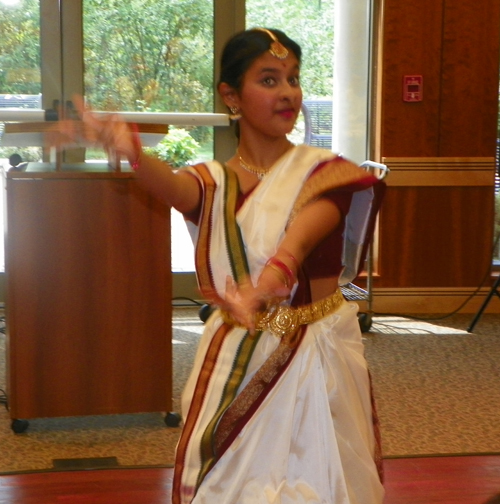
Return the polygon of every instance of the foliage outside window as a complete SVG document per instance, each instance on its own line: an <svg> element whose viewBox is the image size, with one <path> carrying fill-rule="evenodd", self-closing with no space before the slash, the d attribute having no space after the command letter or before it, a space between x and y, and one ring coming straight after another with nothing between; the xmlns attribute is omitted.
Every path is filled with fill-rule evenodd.
<svg viewBox="0 0 500 504"><path fill-rule="evenodd" d="M85 94L92 106L96 109L149 112L213 112L213 3L206 0L133 0L126 2L119 0L84 0L84 38ZM198 143L211 145L212 133L210 128L190 128L190 133Z"/></svg>
<svg viewBox="0 0 500 504"><path fill-rule="evenodd" d="M199 145L185 129L181 128L170 128L168 135L153 148L145 149L148 153L164 161L167 161L172 167L177 168L185 166L195 158Z"/></svg>
<svg viewBox="0 0 500 504"><path fill-rule="evenodd" d="M213 112L213 16L211 3L206 0L133 0L129 2L118 0L84 0L85 68L86 92L95 107L107 110L180 111ZM333 0L295 0L270 3L266 0L248 0L246 4L247 14L247 26L263 26L282 29L301 44L304 54L302 73L303 85L307 95L318 97L331 96L333 83L332 61L333 57Z"/></svg>
<svg viewBox="0 0 500 504"><path fill-rule="evenodd" d="M333 51L334 0L295 0L270 2L266 0L246 0L246 24L248 28L259 26L279 29L283 31L300 45L303 53L301 69L301 83L304 93L304 97L310 98L331 97L333 88Z"/></svg>
<svg viewBox="0 0 500 504"><path fill-rule="evenodd" d="M40 95L41 91L40 58L40 15L39 0L24 0L18 5L11 5L0 2L0 95ZM0 151L0 158L8 158L13 154L19 154L24 161L40 161L42 153L42 149L38 147L26 147L22 148L10 147L2 147ZM0 123L0 133L3 128Z"/></svg>
<svg viewBox="0 0 500 504"><path fill-rule="evenodd" d="M84 0L84 40L85 84L86 94L94 107L105 110L150 111L176 111L209 112L213 111L213 97L212 80L213 66L212 3L205 0L133 0L126 2L122 0Z"/></svg>
<svg viewBox="0 0 500 504"><path fill-rule="evenodd" d="M214 99L213 66L213 1L203 0L83 0L84 59L85 71L85 95L95 109L154 112L212 112ZM282 29L303 47L303 61L301 78L305 98L331 97L333 82L333 0L294 0L270 2L266 0L246 0L247 27L260 26ZM41 93L40 72L40 48L39 35L40 13L39 0L23 0L16 8L0 4L0 92L4 94L37 94ZM200 156L200 151L211 151L212 128L186 128L199 145L195 158ZM101 156L98 152L89 151L89 157Z"/></svg>
<svg viewBox="0 0 500 504"><path fill-rule="evenodd" d="M40 45L39 41L40 29L40 23L39 0L23 0L22 6L11 6L0 3L0 94L41 94L40 62Z"/></svg>

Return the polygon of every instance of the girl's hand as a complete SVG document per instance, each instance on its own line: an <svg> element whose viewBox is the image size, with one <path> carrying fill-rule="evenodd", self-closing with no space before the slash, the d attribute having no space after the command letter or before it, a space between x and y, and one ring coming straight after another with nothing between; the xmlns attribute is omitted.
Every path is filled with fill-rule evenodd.
<svg viewBox="0 0 500 504"><path fill-rule="evenodd" d="M257 289L252 285L251 280L247 278L239 284L235 283L229 275L226 279L226 289L224 302L228 305L229 311L234 319L240 324L248 329L252 335L255 333L255 316L257 312L263 310L265 306Z"/></svg>
<svg viewBox="0 0 500 504"><path fill-rule="evenodd" d="M228 276L226 279L226 288L224 300L218 305L223 309L229 312L234 319L241 325L247 328L252 336L255 332L256 328L255 324L257 313L267 310L268 306L277 299L286 299L290 294L290 289L280 285L276 290L263 289L259 282L255 288L250 279L246 278L237 285L232 278Z"/></svg>
<svg viewBox="0 0 500 504"><path fill-rule="evenodd" d="M110 114L99 118L90 108L86 106L82 97L74 95L73 102L81 120L67 120L57 121L51 131L49 137L49 143L59 148L82 145L89 145L102 147L110 157L124 157L129 160L135 160L139 155L140 146L135 140L135 133L128 124L116 115Z"/></svg>
<svg viewBox="0 0 500 504"><path fill-rule="evenodd" d="M210 304L218 306L222 310L228 312L237 323L253 331L255 330L254 317L259 308L262 304L258 299L257 291L253 286L250 280L246 279L239 285L229 276L227 275L225 293L222 298L216 291L202 291L202 295L208 300Z"/></svg>

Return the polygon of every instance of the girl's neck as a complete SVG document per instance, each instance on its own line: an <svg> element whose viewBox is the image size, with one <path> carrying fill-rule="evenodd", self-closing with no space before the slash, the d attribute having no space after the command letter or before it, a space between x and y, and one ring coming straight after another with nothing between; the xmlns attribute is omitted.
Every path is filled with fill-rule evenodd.
<svg viewBox="0 0 500 504"><path fill-rule="evenodd" d="M241 138L238 147L237 157L240 157L243 163L257 169L265 170L273 166L277 160L287 152L294 145L285 137L281 138L268 140L262 139L258 140Z"/></svg>

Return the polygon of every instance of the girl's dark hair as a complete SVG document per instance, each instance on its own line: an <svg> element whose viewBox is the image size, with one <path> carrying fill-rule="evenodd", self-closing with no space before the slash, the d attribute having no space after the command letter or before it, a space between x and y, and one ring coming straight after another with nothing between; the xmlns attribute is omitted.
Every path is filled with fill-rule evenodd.
<svg viewBox="0 0 500 504"><path fill-rule="evenodd" d="M221 71L219 84L223 82L238 90L240 87L243 76L255 59L267 51L270 47L272 40L269 34L263 31L256 29L250 29L235 34L226 44L223 50L221 61ZM302 51L299 45L280 30L272 29L268 29L276 36L280 43L293 52L300 64Z"/></svg>

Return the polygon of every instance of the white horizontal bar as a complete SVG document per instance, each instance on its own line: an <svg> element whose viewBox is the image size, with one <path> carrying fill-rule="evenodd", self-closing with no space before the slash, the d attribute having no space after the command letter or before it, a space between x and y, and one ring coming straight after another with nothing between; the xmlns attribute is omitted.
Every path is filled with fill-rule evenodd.
<svg viewBox="0 0 500 504"><path fill-rule="evenodd" d="M116 114L124 120L130 122L157 124L163 124L179 126L229 126L229 118L227 114L215 113L179 113L175 112L171 113L153 112L117 112L95 111L96 115L100 116L112 114Z"/></svg>
<svg viewBox="0 0 500 504"><path fill-rule="evenodd" d="M11 133L0 135L0 146L4 147L11 146L17 147L36 146L42 146L47 145L43 134L35 132L28 132L26 133ZM141 144L146 147L155 147L165 136L165 134L147 133L140 133ZM87 145L83 143L72 145L68 145L67 148L82 147ZM95 144L88 144L89 147Z"/></svg>
<svg viewBox="0 0 500 504"><path fill-rule="evenodd" d="M0 122L39 122L45 120L45 110L41 109L30 109L8 108L0 108Z"/></svg>
<svg viewBox="0 0 500 504"><path fill-rule="evenodd" d="M116 114L124 120L128 122L159 124L164 124L178 126L229 126L229 118L227 114L215 113L167 113L157 112L153 113L149 112L117 112L95 111L95 115L102 116L112 114ZM45 111L41 109L0 108L0 121L9 122L25 122L23 121L37 122L45 120Z"/></svg>

